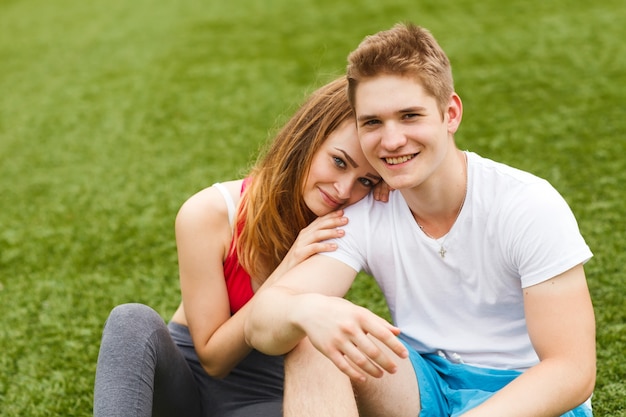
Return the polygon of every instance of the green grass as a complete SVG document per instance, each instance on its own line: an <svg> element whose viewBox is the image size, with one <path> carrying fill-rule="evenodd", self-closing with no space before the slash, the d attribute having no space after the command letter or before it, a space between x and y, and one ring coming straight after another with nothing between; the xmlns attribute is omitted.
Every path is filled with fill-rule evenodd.
<svg viewBox="0 0 626 417"><path fill-rule="evenodd" d="M347 2L290 0L228 2L123 0L0 0L0 335L0 416L89 416L91 412L93 378L102 324L112 306L129 301L145 302L168 318L179 301L173 222L178 207L189 195L213 182L241 176L263 143L312 88L344 70L346 54L366 35L405 19L431 28L452 59L457 89L464 100L465 115L457 140L461 147L530 171L550 180L568 200L595 255L586 268L597 316L599 369L594 404L597 416L626 416L626 367L623 354L626 343L624 183L626 179L626 119L623 112L626 95L626 11L621 0L586 1L400 0ZM386 316L385 306L370 278L361 276L348 296Z"/></svg>

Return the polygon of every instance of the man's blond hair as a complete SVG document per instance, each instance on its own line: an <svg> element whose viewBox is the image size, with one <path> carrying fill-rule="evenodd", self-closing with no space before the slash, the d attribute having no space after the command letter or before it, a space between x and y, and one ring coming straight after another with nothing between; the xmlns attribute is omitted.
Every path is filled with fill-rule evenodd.
<svg viewBox="0 0 626 417"><path fill-rule="evenodd" d="M360 44L348 57L347 75L348 81L348 93L350 104L355 107L355 91L361 81L380 75L395 75L417 79L428 94L435 98L442 115L454 90L451 67L448 57L430 32L427 29L408 23L397 24L392 28L366 37Z"/></svg>

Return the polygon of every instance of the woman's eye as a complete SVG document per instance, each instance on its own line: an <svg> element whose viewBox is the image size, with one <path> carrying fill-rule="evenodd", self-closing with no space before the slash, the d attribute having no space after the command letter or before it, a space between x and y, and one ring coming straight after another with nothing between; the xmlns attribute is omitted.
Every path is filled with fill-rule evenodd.
<svg viewBox="0 0 626 417"><path fill-rule="evenodd" d="M333 157L333 160L336 166L340 168L344 168L346 167L346 163L341 158L337 157Z"/></svg>
<svg viewBox="0 0 626 417"><path fill-rule="evenodd" d="M367 187L374 187L375 185L372 180L371 180L367 178L361 177L363 178L359 178L360 183Z"/></svg>

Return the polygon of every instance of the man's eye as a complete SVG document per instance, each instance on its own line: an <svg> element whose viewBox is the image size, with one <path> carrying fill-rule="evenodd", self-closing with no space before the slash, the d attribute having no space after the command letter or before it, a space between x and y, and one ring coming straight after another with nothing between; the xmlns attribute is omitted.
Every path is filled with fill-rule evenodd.
<svg viewBox="0 0 626 417"><path fill-rule="evenodd" d="M376 125L380 123L380 121L375 119L371 119L373 120L368 120L363 123L363 126L372 126Z"/></svg>

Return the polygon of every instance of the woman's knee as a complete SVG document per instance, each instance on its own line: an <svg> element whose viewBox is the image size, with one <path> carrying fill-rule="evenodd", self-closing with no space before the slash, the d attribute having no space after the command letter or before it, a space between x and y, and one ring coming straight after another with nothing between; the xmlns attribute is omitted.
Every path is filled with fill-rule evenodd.
<svg viewBox="0 0 626 417"><path fill-rule="evenodd" d="M158 329L166 328L164 321L157 312L148 306L137 303L129 303L116 306L110 313L105 324L104 333L112 333L125 339L130 340L147 337L153 334Z"/></svg>

